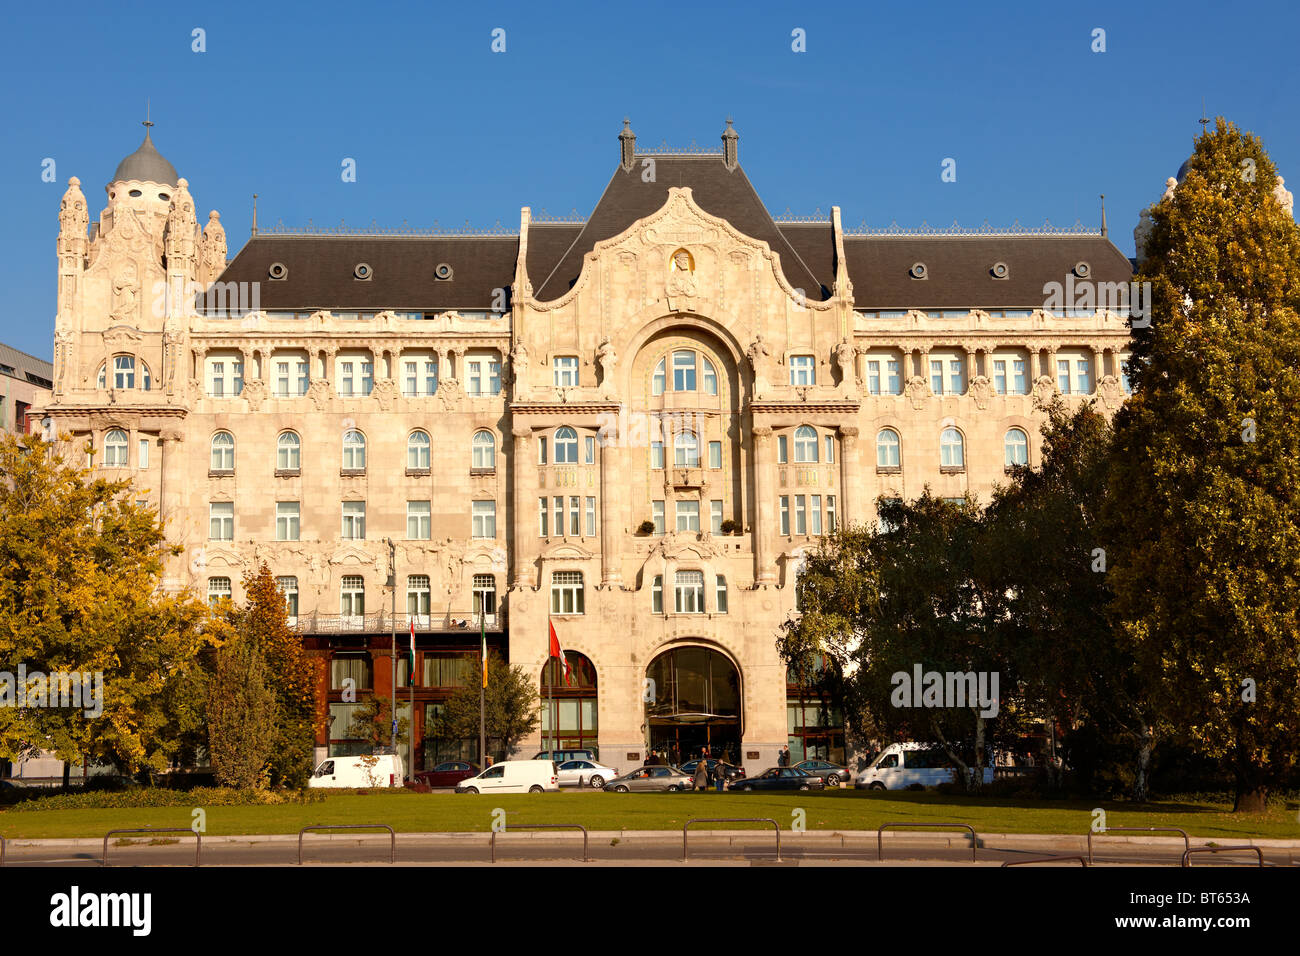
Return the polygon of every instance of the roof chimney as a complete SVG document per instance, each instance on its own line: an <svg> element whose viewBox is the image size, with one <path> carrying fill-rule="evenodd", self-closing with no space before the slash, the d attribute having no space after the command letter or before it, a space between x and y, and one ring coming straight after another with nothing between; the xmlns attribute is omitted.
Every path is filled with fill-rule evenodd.
<svg viewBox="0 0 1300 956"><path fill-rule="evenodd" d="M735 169L738 165L738 133L734 130L732 117L728 117L726 121L726 128L722 134L723 150L723 159L725 167L730 171Z"/></svg>
<svg viewBox="0 0 1300 956"><path fill-rule="evenodd" d="M625 116L623 128L619 135L622 169L626 172L631 171L634 165L636 135L630 128L630 119Z"/></svg>

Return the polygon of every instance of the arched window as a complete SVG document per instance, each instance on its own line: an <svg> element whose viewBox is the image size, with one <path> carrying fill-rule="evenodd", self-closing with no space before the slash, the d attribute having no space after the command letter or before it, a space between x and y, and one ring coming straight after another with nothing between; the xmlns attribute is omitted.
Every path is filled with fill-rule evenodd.
<svg viewBox="0 0 1300 956"><path fill-rule="evenodd" d="M349 470L364 470L365 466L366 442L365 437L359 432L355 430L348 430L343 437L343 468Z"/></svg>
<svg viewBox="0 0 1300 956"><path fill-rule="evenodd" d="M142 375L142 386L143 390L148 391L151 389L151 379L149 367L143 361L140 364Z"/></svg>
<svg viewBox="0 0 1300 956"><path fill-rule="evenodd" d="M295 432L283 432L277 439L277 460L276 469L282 471L298 471L300 467L300 438Z"/></svg>
<svg viewBox="0 0 1300 956"><path fill-rule="evenodd" d="M900 468L900 441L898 433L891 428L879 430L876 441L877 455L877 468Z"/></svg>
<svg viewBox="0 0 1300 956"><path fill-rule="evenodd" d="M816 430L810 426L805 425L796 429L794 438L795 454L795 461L798 463L818 461L818 439Z"/></svg>
<svg viewBox="0 0 1300 956"><path fill-rule="evenodd" d="M666 360L661 358L655 368L652 378L652 394L658 396L663 394L665 390L666 368Z"/></svg>
<svg viewBox="0 0 1300 956"><path fill-rule="evenodd" d="M430 470L430 458L431 444L429 435L422 430L416 430L409 435L407 446L407 468L413 470Z"/></svg>
<svg viewBox="0 0 1300 956"><path fill-rule="evenodd" d="M484 430L475 433L472 440L472 468L490 470L495 468L495 437L491 432Z"/></svg>
<svg viewBox="0 0 1300 956"><path fill-rule="evenodd" d="M696 352L688 350L679 350L672 353L673 365L674 391L696 391Z"/></svg>
<svg viewBox="0 0 1300 956"><path fill-rule="evenodd" d="M230 433L222 431L216 433L211 440L210 449L210 471L234 471L234 461L235 441Z"/></svg>
<svg viewBox="0 0 1300 956"><path fill-rule="evenodd" d="M106 388L106 365L101 365L100 369L98 373L96 387L100 389Z"/></svg>
<svg viewBox="0 0 1300 956"><path fill-rule="evenodd" d="M698 468L700 463L698 439L693 432L684 431L677 434L674 440L674 466L681 467Z"/></svg>
<svg viewBox="0 0 1300 956"><path fill-rule="evenodd" d="M1019 465L1028 465L1028 444L1026 432L1018 428L1013 428L1007 431L1004 440L1004 464L1008 467Z"/></svg>
<svg viewBox="0 0 1300 956"><path fill-rule="evenodd" d="M554 438L554 461L558 464L567 463L576 464L578 459L578 445L576 432L572 427L564 426L556 430Z"/></svg>
<svg viewBox="0 0 1300 956"><path fill-rule="evenodd" d="M958 468L964 467L964 458L963 437L958 429L950 427L944 429L941 435L941 467Z"/></svg>
<svg viewBox="0 0 1300 956"><path fill-rule="evenodd" d="M702 357L703 377L703 389L705 393L709 395L717 395L718 391L717 374L714 366L711 361L707 358Z"/></svg>
<svg viewBox="0 0 1300 956"><path fill-rule="evenodd" d="M128 437L125 431L118 429L112 429L105 435L105 454L104 463L105 467L128 467Z"/></svg>

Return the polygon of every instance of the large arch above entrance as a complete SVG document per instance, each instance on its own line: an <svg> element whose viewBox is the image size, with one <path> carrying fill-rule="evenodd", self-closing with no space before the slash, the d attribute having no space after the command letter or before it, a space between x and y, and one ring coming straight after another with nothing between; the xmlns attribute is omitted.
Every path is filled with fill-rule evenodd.
<svg viewBox="0 0 1300 956"><path fill-rule="evenodd" d="M557 658L550 658L542 669L539 686L543 749L573 750L586 748L598 756L597 742L598 730L598 693L596 669L589 658L577 651L565 650L568 676Z"/></svg>
<svg viewBox="0 0 1300 956"><path fill-rule="evenodd" d="M721 651L705 646L688 644L667 649L655 657L647 667L644 698L646 747L676 765L697 756L703 751L732 763L740 763L743 724L740 671L732 659Z"/></svg>

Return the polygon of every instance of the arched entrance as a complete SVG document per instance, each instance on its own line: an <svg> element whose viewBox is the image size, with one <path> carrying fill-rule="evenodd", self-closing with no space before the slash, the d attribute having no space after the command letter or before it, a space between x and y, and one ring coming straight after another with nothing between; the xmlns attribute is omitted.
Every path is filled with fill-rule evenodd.
<svg viewBox="0 0 1300 956"><path fill-rule="evenodd" d="M733 763L739 763L742 728L740 676L736 665L723 653L702 646L686 646L669 650L656 657L646 669L645 704L647 748L666 756L671 763L677 764L699 755L702 749Z"/></svg>
<svg viewBox="0 0 1300 956"><path fill-rule="evenodd" d="M596 669L588 657L576 651L564 651L569 671L568 682L557 658L551 658L543 668L539 688L541 703L541 731L544 749L587 749L598 754L597 745L598 730L597 717L598 706Z"/></svg>

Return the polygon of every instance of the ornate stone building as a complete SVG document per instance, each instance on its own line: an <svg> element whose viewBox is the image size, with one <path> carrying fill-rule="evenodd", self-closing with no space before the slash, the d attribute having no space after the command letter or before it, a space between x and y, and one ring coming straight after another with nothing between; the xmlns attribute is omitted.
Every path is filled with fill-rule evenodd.
<svg viewBox="0 0 1300 956"><path fill-rule="evenodd" d="M33 409L40 409L48 404L52 385L52 367L50 363L0 343L0 431L21 434L39 430L39 422L34 418Z"/></svg>
<svg viewBox="0 0 1300 956"><path fill-rule="evenodd" d="M453 688L476 680L480 611L491 648L544 681L549 618L568 653L570 680L554 690L561 745L598 747L602 761L625 768L652 747L685 756L707 744L756 770L774 764L778 748L845 759L843 723L789 682L775 645L779 624L791 614L802 552L842 522L875 522L880 497L988 495L1013 463L1038 460L1038 400L1058 392L1114 410L1123 399L1128 321L1105 292L1127 286L1132 267L1102 230L846 231L838 207L816 220L774 220L738 163L738 136L728 123L720 151L641 151L625 123L614 173L588 219L538 219L524 206L517 232L403 233L256 231L230 263L218 213L200 230L188 185L147 139L116 171L93 229L77 179L71 179L61 208L53 415L58 430L90 441L97 467L135 477L138 497L157 507L186 554L167 569L166 587L241 599L241 575L262 561L272 567L307 644L329 658L330 731L319 745L339 754L353 748L345 680L387 697L393 631L403 654L412 624L417 638L415 764L476 753L477 741L435 740L424 731ZM1055 305L1044 288L1055 281L1071 293ZM403 659L398 698L409 696Z"/></svg>

